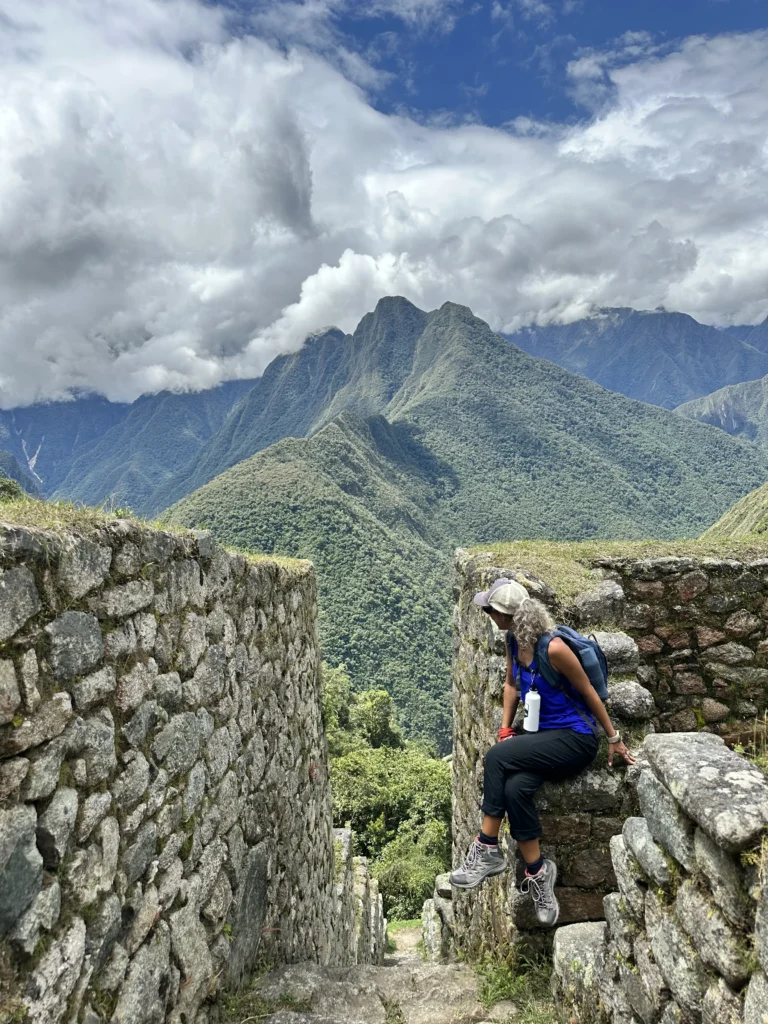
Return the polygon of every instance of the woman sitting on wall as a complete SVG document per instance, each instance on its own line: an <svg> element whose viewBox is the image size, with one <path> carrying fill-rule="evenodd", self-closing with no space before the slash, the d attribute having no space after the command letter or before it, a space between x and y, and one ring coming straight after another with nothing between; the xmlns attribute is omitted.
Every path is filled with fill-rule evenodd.
<svg viewBox="0 0 768 1024"><path fill-rule="evenodd" d="M505 871L508 865L499 847L498 836L504 814L508 816L511 835L518 843L526 868L520 891L533 894L538 922L553 927L560 912L554 890L557 874L555 862L542 857L539 840L542 831L534 800L535 791L546 781L559 781L575 775L591 764L599 747L597 723L603 728L609 741L609 768L617 754L630 764L635 762L614 729L604 705L589 680L576 654L559 637L553 637L546 652L551 665L564 680L563 690L549 685L533 664L538 639L556 627L544 604L531 597L521 583L498 579L489 590L476 594L474 601L506 635L507 668L499 742L486 753L484 773L483 822L479 837L474 841L461 868L451 873L451 884L464 889L474 888L487 878ZM519 700L537 692L541 701L529 697L529 704L539 706L538 730L517 735L512 727Z"/></svg>

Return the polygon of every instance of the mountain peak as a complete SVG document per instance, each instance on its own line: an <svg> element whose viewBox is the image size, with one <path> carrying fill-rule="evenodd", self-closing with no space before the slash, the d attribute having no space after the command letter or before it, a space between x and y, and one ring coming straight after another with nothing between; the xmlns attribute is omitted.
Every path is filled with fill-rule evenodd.
<svg viewBox="0 0 768 1024"><path fill-rule="evenodd" d="M421 312L417 306L404 296L396 295L384 296L379 299L374 310L374 315L381 313L387 313L404 309L414 310Z"/></svg>

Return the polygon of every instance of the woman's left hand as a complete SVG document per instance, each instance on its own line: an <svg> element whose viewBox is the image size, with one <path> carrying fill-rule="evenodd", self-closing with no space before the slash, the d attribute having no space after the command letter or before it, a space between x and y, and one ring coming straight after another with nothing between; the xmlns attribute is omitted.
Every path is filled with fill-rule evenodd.
<svg viewBox="0 0 768 1024"><path fill-rule="evenodd" d="M624 743L620 741L614 744L609 744L608 751L608 766L613 767L613 758L615 754L621 756L627 764L632 764L636 763L636 759L634 757L627 749Z"/></svg>

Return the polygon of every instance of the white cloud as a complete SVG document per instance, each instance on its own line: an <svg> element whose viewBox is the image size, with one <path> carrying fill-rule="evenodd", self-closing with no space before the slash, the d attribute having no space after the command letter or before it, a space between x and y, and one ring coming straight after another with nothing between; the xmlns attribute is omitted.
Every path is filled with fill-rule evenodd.
<svg viewBox="0 0 768 1024"><path fill-rule="evenodd" d="M501 330L530 321L583 316L593 304L678 308L710 322L756 321L768 312L768 181L768 96L759 86L768 69L768 33L689 39L672 52L656 53L647 39L625 39L608 54L581 54L572 80L604 85L599 111L578 127L521 123L506 131L471 125L426 124L376 111L337 59L248 35L233 36L223 10L187 0L43 0L32 9L22 0L6 0L0 38L0 405L6 407L89 387L121 400L164 387L204 387L232 375L257 375L276 353L297 347L305 335L332 322L349 331L382 294L401 293L430 309L449 299L467 304Z"/></svg>

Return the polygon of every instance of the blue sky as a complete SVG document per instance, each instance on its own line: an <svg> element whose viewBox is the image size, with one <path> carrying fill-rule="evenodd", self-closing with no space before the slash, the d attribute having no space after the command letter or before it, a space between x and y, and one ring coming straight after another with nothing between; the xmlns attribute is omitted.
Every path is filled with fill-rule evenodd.
<svg viewBox="0 0 768 1024"><path fill-rule="evenodd" d="M122 401L165 388L208 388L223 379L256 376L277 353L297 349L309 333L333 324L349 332L383 295L400 294L428 310L450 301L466 304L501 332L533 323L572 322L611 306L676 309L716 325L758 323L768 315L768 32L765 0L609 2L605 0L259 0L0 0L0 408L92 389Z"/></svg>
<svg viewBox="0 0 768 1024"><path fill-rule="evenodd" d="M392 76L372 91L372 103L387 113L402 110L427 118L449 115L459 118L473 118L495 127L519 117L561 122L585 117L585 109L575 96L566 72L569 63L588 52L621 49L628 33L647 36L642 45L663 52L685 37L749 31L768 27L768 14L766 0L494 0L445 3L443 15L436 13L433 20L404 24L403 18L387 11L372 16L365 11L370 5L363 1L336 10L331 17L336 28L376 67Z"/></svg>

